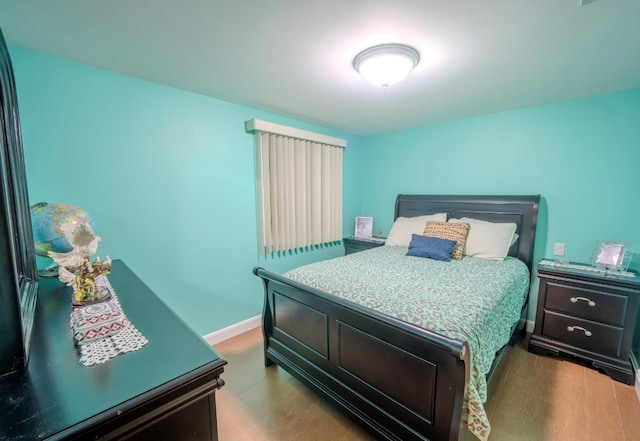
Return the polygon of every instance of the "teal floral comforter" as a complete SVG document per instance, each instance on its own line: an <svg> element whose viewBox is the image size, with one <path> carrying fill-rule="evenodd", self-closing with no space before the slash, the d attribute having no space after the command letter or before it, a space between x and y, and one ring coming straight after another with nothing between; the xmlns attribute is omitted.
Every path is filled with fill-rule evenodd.
<svg viewBox="0 0 640 441"><path fill-rule="evenodd" d="M468 393L466 424L481 441L488 438L490 427L483 405L487 398L486 375L489 371L496 352L508 342L512 325L520 319L520 312L529 287L529 271L524 263L514 258L499 261L465 257L459 261L444 262L406 255L407 248L384 246L308 265L286 272L285 277L443 335L468 342L471 362L471 375Z"/></svg>

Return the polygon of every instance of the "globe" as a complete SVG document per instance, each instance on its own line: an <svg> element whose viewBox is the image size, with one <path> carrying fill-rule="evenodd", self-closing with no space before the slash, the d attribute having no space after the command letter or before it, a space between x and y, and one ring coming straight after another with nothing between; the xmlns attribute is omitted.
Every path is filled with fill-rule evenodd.
<svg viewBox="0 0 640 441"><path fill-rule="evenodd" d="M75 206L64 203L52 203L40 202L30 207L33 235L36 254L44 257L48 257L48 251L61 252L59 253L72 251L72 247L67 240L61 230L60 226L68 222L79 223L88 223L95 232L93 221L87 212Z"/></svg>

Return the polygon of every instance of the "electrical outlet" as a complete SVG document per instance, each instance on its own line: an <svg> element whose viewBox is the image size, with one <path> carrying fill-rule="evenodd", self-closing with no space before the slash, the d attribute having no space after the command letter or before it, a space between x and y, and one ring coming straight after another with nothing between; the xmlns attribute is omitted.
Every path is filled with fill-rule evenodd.
<svg viewBox="0 0 640 441"><path fill-rule="evenodd" d="M563 256L565 251L565 244L563 243L555 243L554 248L554 255L557 256Z"/></svg>

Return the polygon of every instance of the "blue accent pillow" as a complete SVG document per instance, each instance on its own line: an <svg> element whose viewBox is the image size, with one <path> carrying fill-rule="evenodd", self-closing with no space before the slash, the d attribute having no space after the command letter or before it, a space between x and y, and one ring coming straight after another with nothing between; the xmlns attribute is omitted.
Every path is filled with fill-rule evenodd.
<svg viewBox="0 0 640 441"><path fill-rule="evenodd" d="M452 253L456 245L457 241L433 237L412 234L412 239L409 245L408 251L406 255L420 257L429 258L442 261L450 261Z"/></svg>

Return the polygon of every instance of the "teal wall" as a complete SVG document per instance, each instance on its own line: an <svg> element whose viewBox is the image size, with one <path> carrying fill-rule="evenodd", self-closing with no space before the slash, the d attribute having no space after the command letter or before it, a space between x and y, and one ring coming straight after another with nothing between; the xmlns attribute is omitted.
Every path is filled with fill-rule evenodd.
<svg viewBox="0 0 640 441"><path fill-rule="evenodd" d="M358 167L361 138L314 125L53 57L12 46L10 52L15 70L30 197L30 201L67 202L86 209L93 216L97 234L103 238L97 255L122 259L173 309L197 332L204 335L259 314L263 305L260 280L250 273L256 264L278 272L310 262L343 254L341 245L266 260L258 257L253 135L245 132L244 121L257 118L348 139L344 157L344 234L353 234L353 217L358 214Z"/></svg>
<svg viewBox="0 0 640 441"><path fill-rule="evenodd" d="M571 260L585 262L590 259L596 239L628 241L640 254L640 89L490 115L379 135L365 138L366 153L363 157L360 180L361 190L361 215L374 216L376 227L388 232L393 221L393 203L397 193L470 194L541 194L543 198L536 247L536 258L553 257L554 242L566 243L565 257ZM533 284L533 302L536 298L537 283ZM535 311L531 308L528 316L533 319ZM637 254L633 264L637 265Z"/></svg>
<svg viewBox="0 0 640 441"><path fill-rule="evenodd" d="M344 235L351 235L355 215L374 216L374 228L387 233L393 221L393 206L397 193L490 194L541 194L542 198L535 259L552 256L554 242L566 243L566 257L575 261L587 261L597 239L629 241L640 254L640 204L636 192L640 187L640 89L490 115L368 137L360 137L53 57L11 46L18 91L31 201L67 202L86 208L94 217L97 233L104 238L98 254L122 259L198 332L204 335L258 314L262 305L261 286L250 270L257 264L279 273L298 265L340 255L344 248L337 246L266 260L257 254L253 136L244 131L244 120L258 118L346 138L344 181ZM535 303L537 286L535 281L531 291Z"/></svg>

